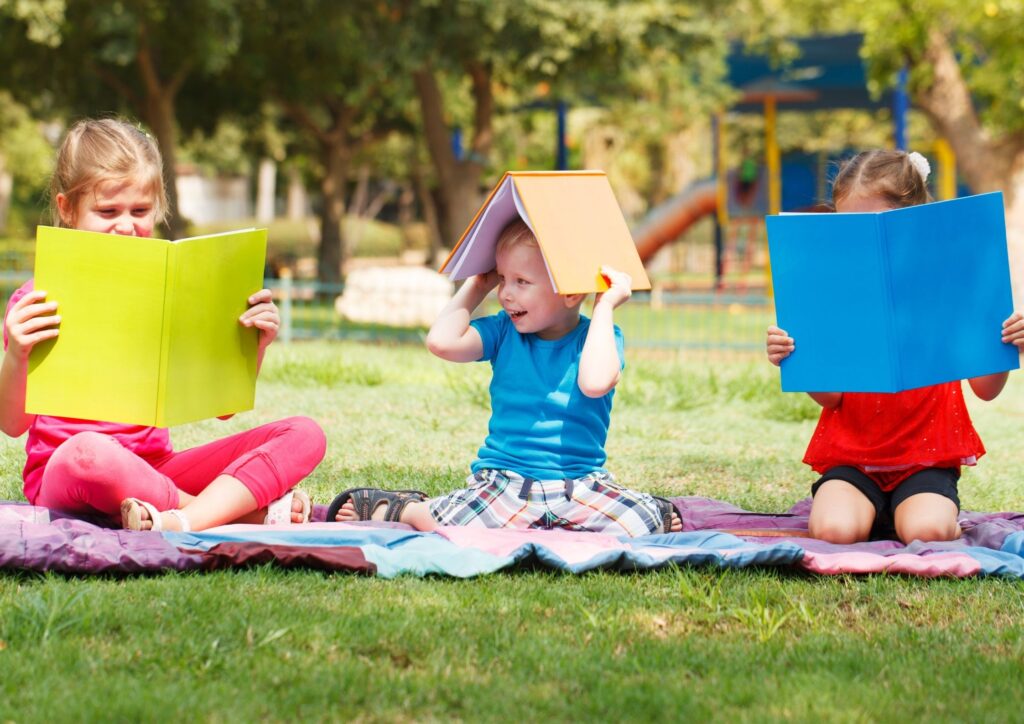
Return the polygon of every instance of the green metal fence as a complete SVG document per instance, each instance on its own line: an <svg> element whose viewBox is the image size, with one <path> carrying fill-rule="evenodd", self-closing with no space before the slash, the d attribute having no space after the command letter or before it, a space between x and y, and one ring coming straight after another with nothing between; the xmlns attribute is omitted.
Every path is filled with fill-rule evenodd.
<svg viewBox="0 0 1024 724"><path fill-rule="evenodd" d="M691 356L725 352L746 353L763 351L765 328L774 320L774 309L769 299L757 294L677 293L653 293L640 292L615 312L616 322L622 329L630 348L674 351ZM426 327L396 327L385 324L357 323L342 318L335 310L335 300L344 290L344 285L271 278L264 283L273 292L281 312L282 326L279 337L282 342L312 339L347 340L396 343L420 343L426 332ZM0 270L0 296L5 304L11 293L29 278L29 272ZM485 311L494 311L498 308L493 296L485 305Z"/></svg>

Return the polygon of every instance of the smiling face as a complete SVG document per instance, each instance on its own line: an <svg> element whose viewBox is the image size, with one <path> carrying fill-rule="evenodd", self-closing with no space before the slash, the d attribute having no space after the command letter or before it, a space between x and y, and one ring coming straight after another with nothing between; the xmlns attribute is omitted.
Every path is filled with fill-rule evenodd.
<svg viewBox="0 0 1024 724"><path fill-rule="evenodd" d="M539 248L526 242L499 248L497 255L497 272L499 277L498 298L503 308L511 319L517 331L522 334L533 333L543 339L556 339L572 331L579 322L579 307L582 300L581 295L561 296L553 291L550 278Z"/></svg>
<svg viewBox="0 0 1024 724"><path fill-rule="evenodd" d="M132 236L148 237L152 235L156 217L156 200L154 190L134 179L99 182L91 192L82 194L78 200L77 209L73 206L69 198L62 194L57 194L57 204L63 223L75 229Z"/></svg>

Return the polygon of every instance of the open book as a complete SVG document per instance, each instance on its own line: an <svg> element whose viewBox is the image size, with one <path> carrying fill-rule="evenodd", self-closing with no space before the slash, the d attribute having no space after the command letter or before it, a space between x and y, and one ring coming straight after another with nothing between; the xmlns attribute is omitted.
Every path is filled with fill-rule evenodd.
<svg viewBox="0 0 1024 724"><path fill-rule="evenodd" d="M784 214L766 219L778 325L795 340L795 351L780 365L784 391L893 392L1019 368L1018 349L1001 341L1001 324L1013 312L1002 193L991 193L876 213Z"/></svg>
<svg viewBox="0 0 1024 724"><path fill-rule="evenodd" d="M172 241L39 226L35 262L35 288L47 291L47 300L57 302L61 320L58 337L33 348L29 363L26 403L27 413L162 427L252 409L255 395L258 330L241 326L237 320L247 308L247 297L262 288L267 230L245 230Z"/></svg>
<svg viewBox="0 0 1024 724"><path fill-rule="evenodd" d="M651 289L650 283L618 204L605 174L599 171L578 171L532 172L507 172L493 190L441 268L454 282L495 269L495 249L500 232L513 220L522 219L536 235L554 289L559 295L603 291L608 288L599 271L603 264L627 273L632 277L632 289Z"/></svg>

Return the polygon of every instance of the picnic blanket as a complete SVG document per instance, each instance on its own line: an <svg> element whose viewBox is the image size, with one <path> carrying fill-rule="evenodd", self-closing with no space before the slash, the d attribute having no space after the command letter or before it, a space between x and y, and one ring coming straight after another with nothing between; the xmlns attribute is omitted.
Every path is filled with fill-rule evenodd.
<svg viewBox="0 0 1024 724"><path fill-rule="evenodd" d="M268 563L391 577L403 575L473 577L518 566L550 568L576 574L597 569L637 571L674 565L755 566L788 566L819 574L858 573L898 573L927 577L992 575L1024 578L1024 513L960 513L963 536L955 542L935 543L878 541L839 546L807 537L808 499L782 514L748 512L723 501L697 497L673 498L683 522L683 532L631 538L557 530L488 530L448 527L424 534L401 524L316 522L299 526L227 525L197 533L135 532L113 529L27 504L0 501L0 569L49 570L78 574L205 570ZM317 505L313 519L323 521L326 508Z"/></svg>

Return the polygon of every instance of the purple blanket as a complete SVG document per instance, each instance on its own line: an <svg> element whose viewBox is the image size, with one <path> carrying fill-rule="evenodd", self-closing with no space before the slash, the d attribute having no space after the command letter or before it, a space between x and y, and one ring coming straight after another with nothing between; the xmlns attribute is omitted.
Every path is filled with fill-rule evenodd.
<svg viewBox="0 0 1024 724"><path fill-rule="evenodd" d="M816 574L894 572L925 576L1003 575L1024 578L1024 513L961 513L963 536L959 541L932 544L877 541L841 546L807 538L808 499L782 514L754 513L722 501L696 497L674 498L683 521L683 532L628 540L590 534L556 534L546 531L503 531L501 535L451 529L428 535L397 525L225 526L198 534L119 531L25 504L0 502L0 568L87 574L105 572L130 573L220 568L273 561L277 564L385 575L449 572L453 575L478 575L527 560L574 573L599 567L628 568L655 568L670 564L765 565L793 565ZM325 509L317 505L313 519L323 520Z"/></svg>

